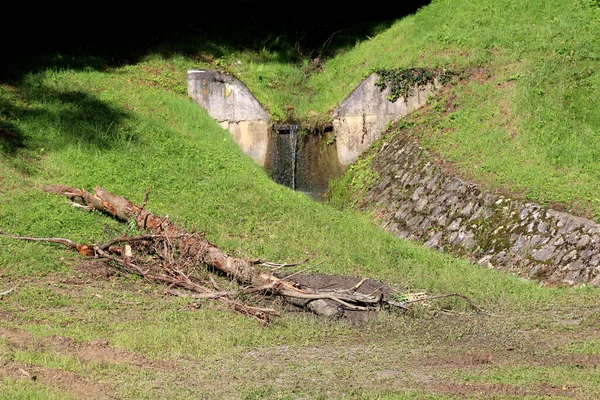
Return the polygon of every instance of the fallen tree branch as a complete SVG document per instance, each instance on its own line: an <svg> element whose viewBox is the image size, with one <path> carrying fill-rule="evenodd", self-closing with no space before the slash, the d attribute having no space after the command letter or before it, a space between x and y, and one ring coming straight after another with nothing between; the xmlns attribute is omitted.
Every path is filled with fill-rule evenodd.
<svg viewBox="0 0 600 400"><path fill-rule="evenodd" d="M180 277L176 277L160 274L151 275L136 265L128 261L124 258L121 259L113 256L100 249L96 248L97 254L105 258L115 262L122 266L127 270L141 276L150 281L168 284L170 288L174 286L183 288L193 292L188 296L198 299L211 299L220 301L235 311L255 318L265 325L269 323L272 316L281 316L274 310L270 309L258 308L240 304L240 303L233 301L229 298L235 296L236 292L224 291L215 291L193 282L184 274L179 272ZM174 295L180 295L180 292L170 291L166 291ZM158 237L159 235L153 235Z"/></svg>
<svg viewBox="0 0 600 400"><path fill-rule="evenodd" d="M445 298L454 296L462 298L468 302L472 307L474 309L478 312L484 311L479 307L466 296L458 293L449 293L451 294L446 294L434 295L421 298L412 300L408 300L403 303L407 303L405 304L432 300L435 299Z"/></svg>
<svg viewBox="0 0 600 400"><path fill-rule="evenodd" d="M232 292L220 291L216 291L204 293L188 293L177 290L171 289L167 289L164 293L175 296L184 297L188 297L196 299L214 299L218 298L232 295Z"/></svg>
<svg viewBox="0 0 600 400"><path fill-rule="evenodd" d="M368 280L368 278L364 277L363 277L360 281L349 290L353 292L358 290L358 289L362 284Z"/></svg>
<svg viewBox="0 0 600 400"><path fill-rule="evenodd" d="M299 275L308 271L316 267L324 262L325 261L322 261L314 265L286 276L283 278L281 279L284 280L288 280L293 277Z"/></svg>
<svg viewBox="0 0 600 400"><path fill-rule="evenodd" d="M21 240L40 242L48 242L60 244L77 250L80 254L85 255L91 255L90 252L91 250L89 246L78 244L69 239L59 238L38 238L26 236L17 236L9 234L0 229L0 234L8 237L12 239Z"/></svg>
<svg viewBox="0 0 600 400"><path fill-rule="evenodd" d="M140 207L140 209L144 209L149 199L150 190L149 186L146 190L145 194L144 199L141 204Z"/></svg>
<svg viewBox="0 0 600 400"><path fill-rule="evenodd" d="M458 293L451 293L449 294L443 294L437 295L425 296L410 300L398 301L388 300L387 303L394 306L401 308L405 310L410 310L409 304L420 302L424 302L436 299L451 297L453 296L462 298L469 303L473 309L477 312L484 312L484 310L482 309L466 296Z"/></svg>
<svg viewBox="0 0 600 400"><path fill-rule="evenodd" d="M271 293L287 299L293 298L306 300L298 296L306 294L294 288L293 284L275 276L271 273L264 271L251 261L232 257L202 237L188 233L165 218L159 217L136 205L123 197L109 192L100 187L95 187L95 193L91 193L84 190L62 185L49 185L44 188L45 191L59 194L79 203L92 206L97 210L108 214L122 221L134 221L138 229L146 230L153 234L163 235L173 238L179 237L177 245L179 253L204 265L215 268L241 283L257 287L272 285ZM338 314L338 309L342 303L322 305L321 309L332 308L324 313L328 315ZM320 300L325 301L331 295L327 294L319 296L318 291L312 291L315 296L314 301Z"/></svg>
<svg viewBox="0 0 600 400"><path fill-rule="evenodd" d="M305 263L310 259L308 258L304 260L299 262L293 263L281 263L265 262L261 260L255 263L258 264L262 266L269 267L270 267L272 272L284 268L297 266Z"/></svg>

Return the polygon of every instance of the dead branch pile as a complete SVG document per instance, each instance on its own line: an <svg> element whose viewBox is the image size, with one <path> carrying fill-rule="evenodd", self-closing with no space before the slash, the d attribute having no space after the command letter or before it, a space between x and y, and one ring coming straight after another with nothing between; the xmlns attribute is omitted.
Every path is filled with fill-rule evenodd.
<svg viewBox="0 0 600 400"><path fill-rule="evenodd" d="M294 274L282 277L275 273L284 267L302 264L281 264L256 260L248 260L232 257L207 240L202 233L189 233L164 217L157 216L144 209L148 199L148 191L142 205L138 206L127 199L98 187L91 193L84 190L62 185L45 186L45 191L65 196L76 206L89 210L98 210L124 222L134 222L137 229L148 234L131 237L118 238L102 244L80 244L64 238L38 238L10 235L0 230L0 233L15 239L52 242L71 247L83 256L103 259L124 272L138 275L150 281L168 285L167 293L202 299L212 299L222 302L235 311L254 317L266 324L271 318L279 315L275 309L250 306L236 300L240 294L261 294L280 297L290 304L323 316L336 318L342 316L346 310L361 311L379 311L385 304L405 310L410 310L409 303L428 299L393 301L380 290L365 294L358 291L364 279L349 289L320 290L298 285L291 279ZM239 290L223 290L213 278L200 280L198 272L203 267L215 270L241 285ZM454 293L429 297L434 298L453 296L462 297L471 304L476 311L481 311L467 297Z"/></svg>

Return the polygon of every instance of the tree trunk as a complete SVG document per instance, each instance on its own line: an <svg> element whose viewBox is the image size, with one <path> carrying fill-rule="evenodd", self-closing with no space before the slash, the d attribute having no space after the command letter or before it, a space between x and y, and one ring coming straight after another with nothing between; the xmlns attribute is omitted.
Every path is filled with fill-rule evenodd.
<svg viewBox="0 0 600 400"><path fill-rule="evenodd" d="M241 283L249 285L259 291L263 291L281 296L291 304L305 308L317 314L329 317L341 317L345 310L375 310L380 308L382 298L379 296L367 295L355 292L318 291L307 288L299 289L295 287L294 283L277 277L269 271L263 270L258 262L231 257L200 235L188 233L164 217L159 217L123 197L107 191L100 187L95 187L95 194L81 189L60 185L49 185L44 187L45 191L62 195L83 206L106 213L121 221L134 221L138 229L169 237L176 244L181 255L200 264L215 268Z"/></svg>

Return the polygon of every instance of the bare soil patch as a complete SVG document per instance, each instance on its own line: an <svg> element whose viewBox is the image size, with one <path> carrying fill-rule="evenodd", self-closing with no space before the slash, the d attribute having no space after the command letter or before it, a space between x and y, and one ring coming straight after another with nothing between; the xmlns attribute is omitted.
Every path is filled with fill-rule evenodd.
<svg viewBox="0 0 600 400"><path fill-rule="evenodd" d="M5 329L0 334L0 339L5 341L9 349L16 350L33 350L39 352L49 352L72 356L83 363L92 362L106 364L127 364L142 367L147 369L156 367L160 362L148 359L137 354L132 353L120 348L110 346L108 341L104 339L95 339L89 342L78 342L71 338L60 336L36 337L24 331L13 329Z"/></svg>
<svg viewBox="0 0 600 400"><path fill-rule="evenodd" d="M357 327L357 334L348 336L347 343L300 347L280 346L253 350L238 358L235 365L225 365L224 375L235 374L235 369L252 364L257 372L245 377L250 380L262 380L284 391L291 391L297 382L311 381L314 388L333 396L346 391L350 388L358 392L384 389L392 391L418 390L428 394L449 395L459 398L496 398L504 396L522 397L529 396L592 399L599 395L598 391L578 384L564 385L553 384L551 379L529 384L512 384L494 381L494 371L498 369L537 367L567 367L584 373L595 374L600 356L594 355L568 354L567 347L583 338L594 339L600 336L594 328L587 328L573 334L538 328L527 332L516 330L511 316L474 318L438 314L434 319L408 319L404 329L386 331L367 323ZM473 381L461 379L466 375L479 378ZM268 365L277 363L276 371L269 371ZM327 379L328 373L339 378ZM359 335L364 329L368 332L365 336Z"/></svg>
<svg viewBox="0 0 600 400"><path fill-rule="evenodd" d="M243 398L242 393L249 388L271 388L278 393L290 393L310 387L311 393L333 398L350 393L376 393L379 389L401 393L407 390L414 390L433 395L449 395L458 398L491 398L535 396L553 398L594 399L600 392L582 384L556 385L544 380L530 385L509 384L486 378L497 368L524 367L553 368L563 366L583 373L594 374L600 364L600 354L569 354L569 347L584 340L600 340L600 332L595 327L595 308L589 305L576 310L547 310L545 314L505 313L498 315L461 314L453 315L425 309L417 317L409 314L390 316L378 314L351 316L345 319L353 328L342 338L334 336L318 345L283 345L268 347L258 347L235 356L208 360L194 355L178 360L154 360L111 345L109 341L100 337L85 343L61 336L38 337L19 329L0 330L0 341L11 350L26 350L71 356L84 363L130 366L157 374L171 387L182 387L189 391L204 391L215 394L204 398ZM89 377L67 371L24 364L4 359L0 364L0 375L20 379L30 379L19 370L24 370L40 382L70 394L75 398L117 398L116 389L97 377ZM299 285L307 284L322 289L347 289L355 287L363 278L320 274L300 274L292 278ZM114 280L114 276L92 279L85 268L92 267L90 274L95 274L100 266L86 263L73 276L73 284L65 284L75 294L81 290L80 280L87 281L100 292ZM392 290L386 283L368 279L358 288L366 293L376 290ZM527 319L539 319L547 322L546 328L522 327ZM14 313L6 313L11 324L17 323ZM161 385L156 386L156 399L163 395ZM480 378L472 381L461 379L465 374ZM135 285L121 288L135 291L140 288ZM577 324L566 323L576 320Z"/></svg>
<svg viewBox="0 0 600 400"><path fill-rule="evenodd" d="M0 340L8 351L27 351L73 357L84 364L126 365L150 371L176 371L177 367L165 361L152 360L142 356L117 347L110 346L108 341L100 338L85 342L78 342L69 337L59 336L38 337L17 329L5 329L0 332ZM53 388L76 399L115 399L119 398L115 391L117 388L95 381L93 377L87 377L82 374L55 368L49 368L37 365L27 365L23 363L14 361L9 357L0 357L0 377L10 377L14 379L34 380L41 383L46 387Z"/></svg>
<svg viewBox="0 0 600 400"><path fill-rule="evenodd" d="M60 393L69 393L69 396L74 399L97 399L101 400L110 399L117 399L118 397L112 394L112 390L108 387L79 376L74 373L58 369L35 366L30 366L20 363L10 363L7 365L0 365L0 377L10 377L16 380L22 379L26 380L28 379L37 381L43 383L46 387L55 389Z"/></svg>
<svg viewBox="0 0 600 400"><path fill-rule="evenodd" d="M576 306L550 307L545 311L502 310L496 315L469 313L448 314L439 309L422 307L417 314L347 311L342 318L353 328L343 337L335 333L321 344L260 347L233 356L207 360L199 356L187 356L179 360L154 360L112 345L101 336L86 343L62 336L39 337L25 332L27 322L20 321L16 311L3 311L0 320L15 328L0 330L0 342L11 351L23 350L71 356L84 364L122 365L161 378L162 384L146 388L161 398L164 386L185 388L188 392L201 391L214 394L213 398L238 398L250 388L271 388L279 394L309 389L314 394L334 398L352 393L375 393L381 390L397 392L412 390L434 395L449 395L459 398L493 398L530 396L590 399L600 397L600 389L595 389L584 379L568 385L556 385L552 379L540 379L528 385L498 381L493 374L498 369L532 367L550 370L557 367L564 367L587 376L595 374L600 363L600 354L570 354L569 348L586 340L599 340L597 308L595 304L577 304ZM160 302L165 285L155 285L148 289L148 283L140 279L134 283L121 278L126 275L103 260L83 258L67 276L49 276L41 280L62 291L70 297L93 293L113 294L119 291L148 296ZM114 398L118 389L101 376L83 376L77 373L1 359L0 374L17 379L30 379L21 370L48 386L71 393L73 397ZM299 289L306 286L320 290L355 290L364 294L379 292L386 296L403 289L370 278L304 273L296 275L284 272ZM289 312L307 313L272 297L270 305L284 313ZM269 301L269 297L261 296L262 301Z"/></svg>

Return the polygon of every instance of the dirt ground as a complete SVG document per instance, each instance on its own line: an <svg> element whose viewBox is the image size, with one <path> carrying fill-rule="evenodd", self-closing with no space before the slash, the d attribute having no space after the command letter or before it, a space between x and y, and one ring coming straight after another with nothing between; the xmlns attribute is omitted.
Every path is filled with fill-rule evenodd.
<svg viewBox="0 0 600 400"><path fill-rule="evenodd" d="M445 378L449 371L475 373L496 366L523 364L538 366L574 366L581 369L597 369L600 362L600 356L578 355L563 356L543 355L540 341L546 342L549 338L539 337L524 341L518 349L509 344L501 347L502 336L488 341L474 340L460 341L450 346L436 342L436 348L399 356L389 353L385 345L374 347L353 343L345 347L330 347L325 344L319 347L293 348L284 347L255 350L244 355L233 364L226 362L220 366L219 374L225 379L237 376L240 365L254 366L251 372L246 371L246 379L260 382L262 373L270 363L277 363L281 372L274 380L268 379L264 382L291 392L306 379L311 380L315 388L327 389L319 376L312 377L310 372L298 373L298 365L330 364L335 369L344 363L351 363L357 371L357 375L336 380L338 385L329 383L328 387L333 393L341 390L342 386L355 385L356 389L373 389L384 386L392 390L420 390L426 393L452 395L462 399L477 395L543 396L580 399L587 398L577 387L560 387L542 384L534 386L517 386L499 383L493 384L463 383L453 382ZM85 344L78 344L65 337L34 338L29 334L16 330L5 330L0 333L0 338L11 348L22 350L42 349L76 357L82 362L134 365L145 370L169 372L177 371L181 379L180 384L185 385L193 381L194 368L189 368L188 361L173 363L151 360L111 346L105 341L99 340ZM17 362L5 362L0 368L0 376L11 376L17 379L32 379L66 390L76 398L92 398L99 399L114 398L102 384L63 370L27 366ZM224 383L206 381L202 382L205 389ZM381 360L376 364L369 363L375 359ZM197 380L192 386L199 385ZM199 381L206 379L200 376Z"/></svg>
<svg viewBox="0 0 600 400"><path fill-rule="evenodd" d="M196 357L185 357L177 361L150 359L115 346L101 338L83 344L62 336L38 337L19 329L0 329L0 341L6 349L55 352L72 357L85 364L129 366L159 376L164 385L177 386L198 394L199 398L238 398L240 388L268 388L251 398L280 398L273 393L288 393L291 398L308 398L298 393L308 390L324 398L360 398L360 393L402 393L413 390L432 395L443 395L458 398L556 398L589 399L600 398L600 389L590 389L586 377L596 374L600 365L600 354L573 354L566 351L570 346L584 340L600 340L599 319L595 306L588 309L575 307L571 310L548 309L545 315L483 315L464 313L428 313L426 309L417 317L408 315L384 316L373 313L347 316L353 328L344 340L325 341L317 346L280 346L256 348L231 358L210 360L210 367ZM109 383L91 379L63 368L43 368L0 357L0 377L34 380L68 392L76 399L119 399ZM296 282L318 288L352 288L358 279L315 274L295 276ZM488 378L502 369L513 367L539 369L541 376L534 385L513 375L511 385ZM77 291L82 279L88 285L97 286L99 291L109 283L106 277L112 273L97 266L71 282L73 292ZM565 385L554 384L552 374L559 374L562 368L582 374L581 381ZM381 282L367 280L359 288L364 293L392 289ZM0 322L17 322L20 316L12 312L2 312ZM155 382L157 398L163 398L159 382ZM199 393L219 393L216 397ZM286 312L301 312L289 307Z"/></svg>

